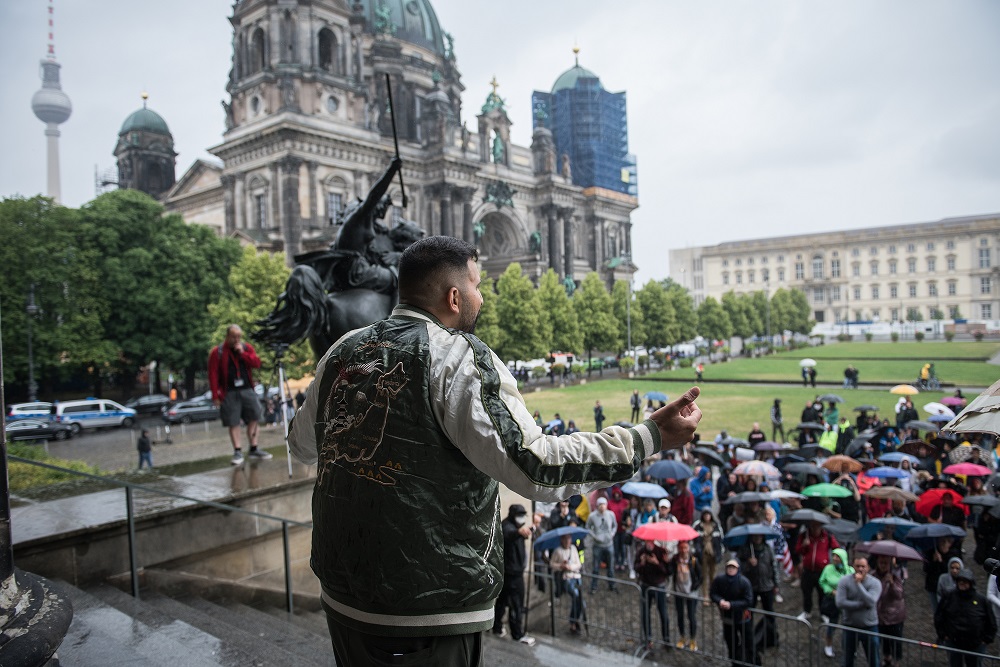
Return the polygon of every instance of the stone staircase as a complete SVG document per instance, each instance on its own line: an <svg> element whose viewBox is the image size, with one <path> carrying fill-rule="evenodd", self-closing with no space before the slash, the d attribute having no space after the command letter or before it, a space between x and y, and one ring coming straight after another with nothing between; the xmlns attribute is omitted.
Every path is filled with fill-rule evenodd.
<svg viewBox="0 0 1000 667"><path fill-rule="evenodd" d="M306 611L293 615L274 609L262 611L237 601L212 601L195 595L172 597L153 591L143 591L141 601L106 583L79 589L58 581L53 586L73 603L74 615L69 631L58 651L59 664L83 667L109 667L143 665L170 667L271 666L335 666L323 612Z"/></svg>

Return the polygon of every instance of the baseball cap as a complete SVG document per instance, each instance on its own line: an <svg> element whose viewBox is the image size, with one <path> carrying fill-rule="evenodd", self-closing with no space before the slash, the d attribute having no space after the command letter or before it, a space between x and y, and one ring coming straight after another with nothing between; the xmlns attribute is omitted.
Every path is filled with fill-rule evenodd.
<svg viewBox="0 0 1000 667"><path fill-rule="evenodd" d="M732 566L739 567L739 561L735 559L731 559L726 562L726 567Z"/></svg>
<svg viewBox="0 0 1000 667"><path fill-rule="evenodd" d="M607 506L608 502L607 498L603 497L601 497L597 499L597 505L600 506Z"/></svg>
<svg viewBox="0 0 1000 667"><path fill-rule="evenodd" d="M671 507L671 503L668 499L664 498L664 499L659 500L658 507L663 508L665 508L664 507L668 509Z"/></svg>

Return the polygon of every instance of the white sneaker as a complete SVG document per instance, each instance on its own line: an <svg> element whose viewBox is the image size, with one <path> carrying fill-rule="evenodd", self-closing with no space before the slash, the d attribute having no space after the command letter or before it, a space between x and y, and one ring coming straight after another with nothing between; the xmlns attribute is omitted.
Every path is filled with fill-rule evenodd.
<svg viewBox="0 0 1000 667"><path fill-rule="evenodd" d="M825 646L824 648L824 652L825 656L829 658L833 658L834 656L833 646Z"/></svg>
<svg viewBox="0 0 1000 667"><path fill-rule="evenodd" d="M523 635L518 641L529 646L534 646L536 643L536 639L528 635Z"/></svg>
<svg viewBox="0 0 1000 667"><path fill-rule="evenodd" d="M825 615L821 615L821 619L824 624L829 624L830 620L830 618L829 617Z"/></svg>
<svg viewBox="0 0 1000 667"><path fill-rule="evenodd" d="M231 459L231 465L240 465L244 462L244 458L241 450L235 450Z"/></svg>
<svg viewBox="0 0 1000 667"><path fill-rule="evenodd" d="M250 450L248 457L261 460L268 460L273 458L272 454L264 450L257 448Z"/></svg>
<svg viewBox="0 0 1000 667"><path fill-rule="evenodd" d="M810 616L809 614L804 611L803 610L796 618L799 620L804 621L808 621Z"/></svg>
<svg viewBox="0 0 1000 667"><path fill-rule="evenodd" d="M780 604L784 602L784 598L779 594L781 593L777 593L775 596L775 602Z"/></svg>

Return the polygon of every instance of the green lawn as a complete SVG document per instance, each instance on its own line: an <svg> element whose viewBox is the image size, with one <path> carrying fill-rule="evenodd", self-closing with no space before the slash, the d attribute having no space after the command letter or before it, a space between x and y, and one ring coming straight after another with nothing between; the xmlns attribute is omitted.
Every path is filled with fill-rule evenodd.
<svg viewBox="0 0 1000 667"><path fill-rule="evenodd" d="M998 343L950 343L940 342L866 343L838 343L756 359L739 359L726 363L706 366L704 377L713 381L703 384L699 404L704 414L700 432L704 438L711 438L723 428L740 437L745 437L754 421L758 421L770 437L769 409L775 398L781 398L786 428L796 425L806 401L826 392L840 394L846 400L840 411L855 415L852 408L862 404L879 406L879 414L894 420L894 406L898 397L883 389L844 390L839 387L804 388L799 384L768 386L738 384L743 380L800 381L798 361L808 356L818 360L818 381L841 383L845 366L850 362L859 369L861 382L905 383L915 380L921 363L900 358L916 358L934 362L939 378L960 387L988 387L1000 377L1000 367L972 360L990 358L1000 347ZM634 387L641 392L661 391L673 398L691 386L682 382L635 381L621 378L616 370L605 370L604 380L593 379L585 385L535 392L530 386L524 396L530 410L539 410L546 422L558 411L564 420L573 419L582 430L594 430L593 407L596 400L601 400L609 423L630 418L629 397ZM951 389L941 392L923 392L913 398L920 415L926 416L921 406L953 393ZM687 379L694 385L695 373L691 368L647 376ZM948 357L970 359L966 361L935 361ZM974 399L975 391L965 390L967 399Z"/></svg>

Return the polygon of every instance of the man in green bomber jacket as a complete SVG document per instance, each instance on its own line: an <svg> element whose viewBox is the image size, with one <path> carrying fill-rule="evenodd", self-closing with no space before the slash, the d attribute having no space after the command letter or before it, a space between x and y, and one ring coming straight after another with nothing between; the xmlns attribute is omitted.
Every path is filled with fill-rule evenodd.
<svg viewBox="0 0 1000 667"><path fill-rule="evenodd" d="M293 421L289 442L294 455L305 463L319 463L313 498L313 540L311 564L322 585L322 597L337 663L345 666L383 664L404 658L408 665L479 665L482 661L482 632L493 625L494 606L503 582L498 481L524 497L553 502L631 478L646 457L690 440L701 417L696 387L634 427L611 426L599 432L549 436L534 422L505 364L473 334L482 302L476 247L453 237L428 237L413 244L401 256L399 266L400 302L389 318L343 336L320 361L305 402Z"/></svg>

